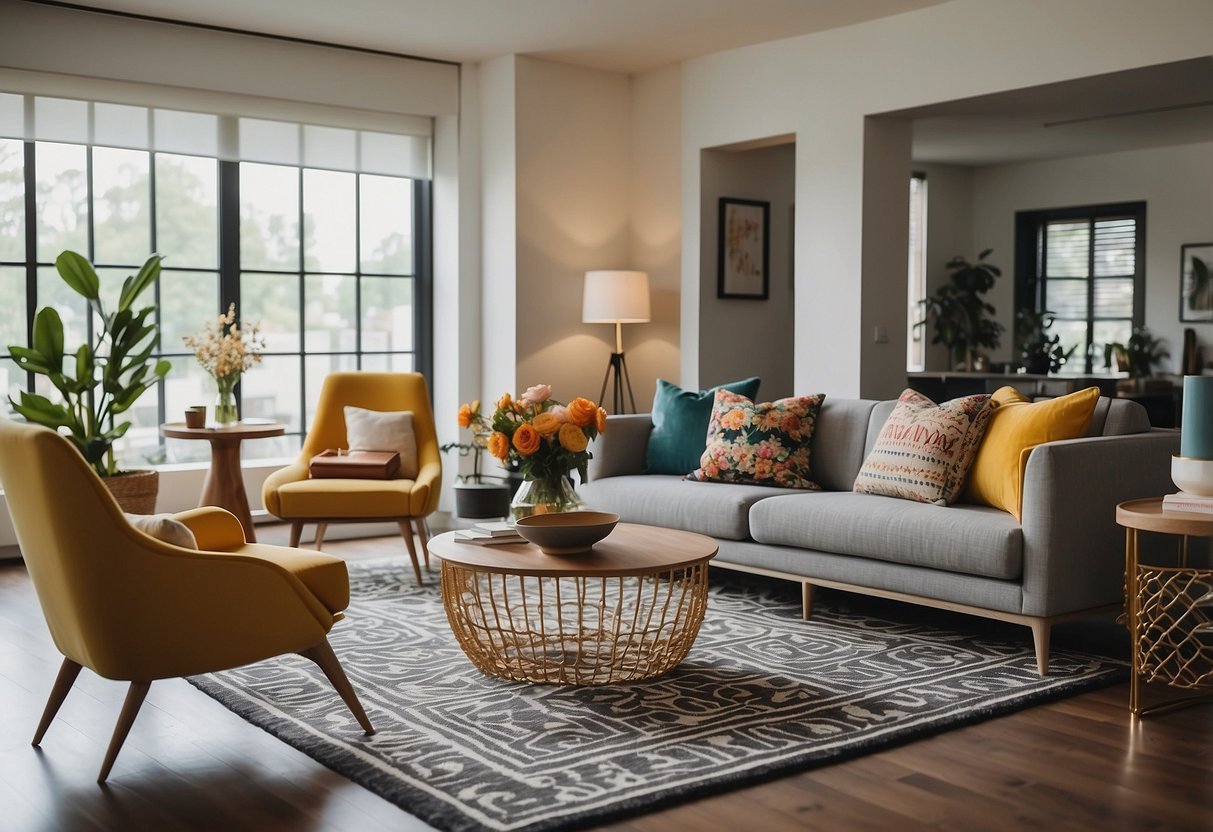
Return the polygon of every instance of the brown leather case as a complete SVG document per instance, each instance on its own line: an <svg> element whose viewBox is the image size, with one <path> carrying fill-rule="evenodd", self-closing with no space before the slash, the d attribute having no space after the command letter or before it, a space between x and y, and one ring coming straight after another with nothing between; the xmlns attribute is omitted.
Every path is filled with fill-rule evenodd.
<svg viewBox="0 0 1213 832"><path fill-rule="evenodd" d="M310 478L392 479L400 468L399 452L390 451L347 451L340 449L329 449L313 457L309 465Z"/></svg>

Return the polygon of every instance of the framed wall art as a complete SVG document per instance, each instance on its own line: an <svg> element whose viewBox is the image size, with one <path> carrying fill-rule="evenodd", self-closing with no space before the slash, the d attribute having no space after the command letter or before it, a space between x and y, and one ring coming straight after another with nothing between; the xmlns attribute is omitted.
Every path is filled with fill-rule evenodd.
<svg viewBox="0 0 1213 832"><path fill-rule="evenodd" d="M1213 250L1213 242L1208 243L1182 244L1181 249L1180 292L1180 322L1213 322Z"/></svg>
<svg viewBox="0 0 1213 832"><path fill-rule="evenodd" d="M769 294L769 202L724 197L719 200L718 298L768 299Z"/></svg>

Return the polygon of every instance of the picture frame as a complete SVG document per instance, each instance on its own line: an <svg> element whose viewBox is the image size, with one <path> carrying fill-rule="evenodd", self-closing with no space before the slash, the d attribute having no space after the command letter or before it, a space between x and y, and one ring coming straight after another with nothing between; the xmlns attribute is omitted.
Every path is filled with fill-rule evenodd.
<svg viewBox="0 0 1213 832"><path fill-rule="evenodd" d="M769 296L770 202L726 197L719 199L718 298L730 298L766 300Z"/></svg>
<svg viewBox="0 0 1213 832"><path fill-rule="evenodd" d="M1184 322L1198 322L1213 323L1213 242L1181 244L1180 273L1180 310L1179 321Z"/></svg>

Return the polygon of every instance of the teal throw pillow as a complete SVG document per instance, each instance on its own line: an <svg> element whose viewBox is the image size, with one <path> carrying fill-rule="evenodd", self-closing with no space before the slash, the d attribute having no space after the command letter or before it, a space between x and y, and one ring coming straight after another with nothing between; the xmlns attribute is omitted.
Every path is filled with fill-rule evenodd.
<svg viewBox="0 0 1213 832"><path fill-rule="evenodd" d="M688 391L659 378L651 414L653 428L649 438L646 455L646 472L652 474L668 474L685 475L698 469L701 458L707 446L707 430L717 389L724 389L752 400L756 399L761 378L752 377L717 386L705 391Z"/></svg>

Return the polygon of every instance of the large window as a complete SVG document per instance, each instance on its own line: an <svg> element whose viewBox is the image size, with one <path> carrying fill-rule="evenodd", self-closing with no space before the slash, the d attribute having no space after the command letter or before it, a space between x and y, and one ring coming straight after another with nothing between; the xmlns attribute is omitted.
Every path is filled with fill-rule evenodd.
<svg viewBox="0 0 1213 832"><path fill-rule="evenodd" d="M128 414L134 425L118 448L121 461L133 464L185 461L206 457L205 443L162 441L157 427L193 404L213 405L215 388L181 340L234 302L243 321L259 321L268 346L262 364L245 376L238 391L243 416L273 419L288 425L286 438L249 444L245 455L278 456L295 454L314 411L322 379L330 370L429 370L428 183L421 179L300 164L272 164L158 150L106 146L95 141L48 141L0 137L0 379L8 398L31 386L44 395L56 395L43 378L21 372L8 354L8 344L28 344L35 310L51 304L61 312L68 346L86 339L94 322L84 301L61 282L53 263L62 249L75 249L96 264L104 295L116 294L124 278L138 269L151 251L166 256L158 285L140 300L159 303L160 354L174 366L162 384L145 394ZM325 138L359 137L359 132L279 124L289 131L326 130ZM146 124L165 111L126 107ZM95 125L101 105L64 102L89 108ZM232 129L241 129L248 120L231 118Z"/></svg>
<svg viewBox="0 0 1213 832"><path fill-rule="evenodd" d="M1049 310L1056 316L1052 329L1065 349L1074 348L1074 366L1087 374L1104 369L1104 346L1112 342L1125 343L1144 319L1144 244L1145 202L1017 213L1016 309Z"/></svg>

